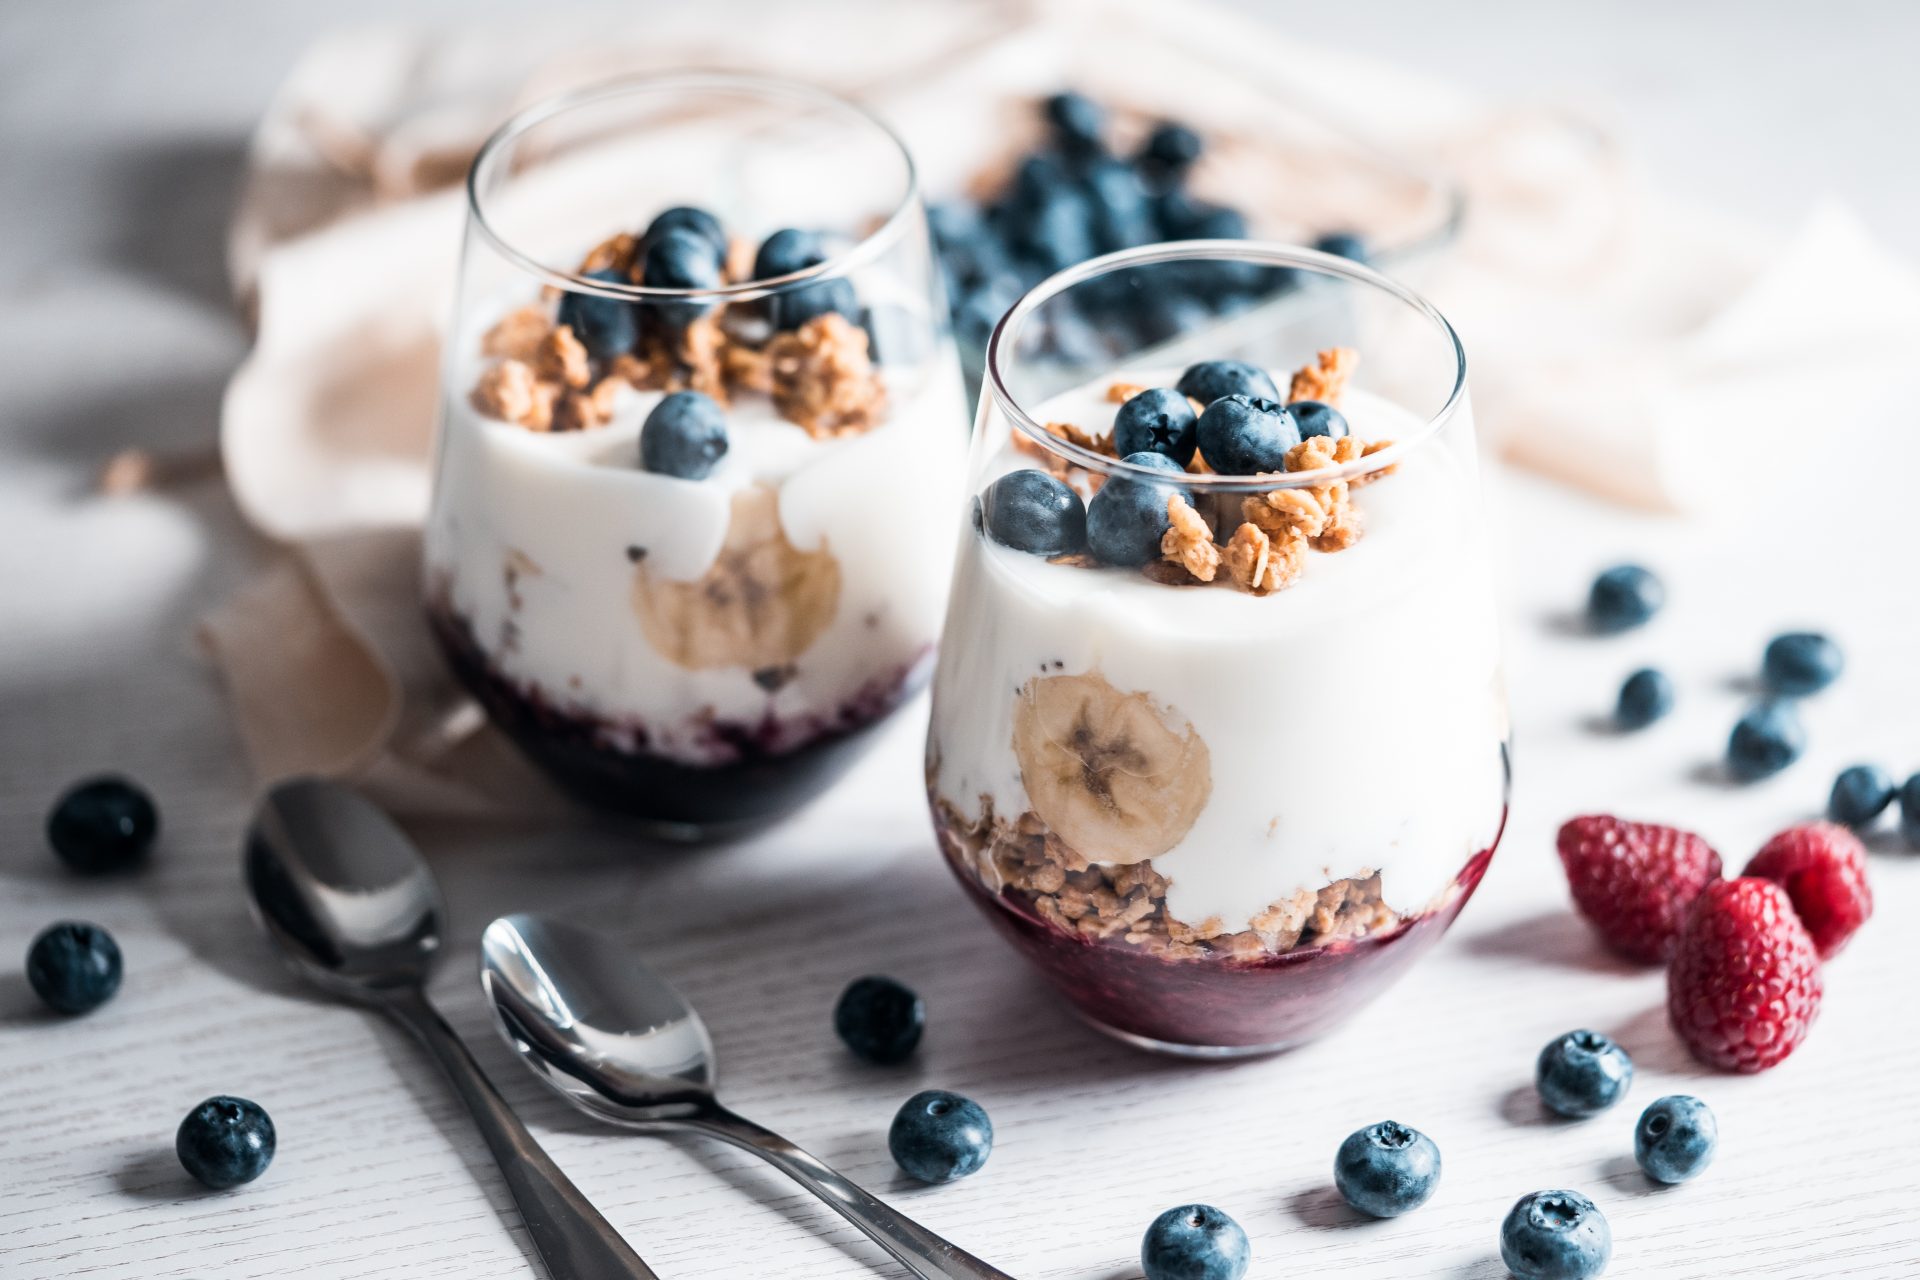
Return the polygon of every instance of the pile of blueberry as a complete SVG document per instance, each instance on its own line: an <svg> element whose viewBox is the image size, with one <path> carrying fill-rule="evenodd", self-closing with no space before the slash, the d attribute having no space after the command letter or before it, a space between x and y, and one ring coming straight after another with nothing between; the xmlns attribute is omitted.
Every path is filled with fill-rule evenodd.
<svg viewBox="0 0 1920 1280"><path fill-rule="evenodd" d="M84 876L130 871L146 860L159 834L159 811L147 791L124 777L102 776L79 783L60 797L47 817L46 834L54 854L71 870ZM55 1013L70 1017L89 1013L109 1001L121 987L124 960L116 941L106 929L88 922L62 920L41 931L29 947L25 968L28 983L40 1000ZM254 1180L265 1171L274 1154L275 1128L264 1110L247 1099L221 1096L205 1100L184 1118L176 1133L175 1152L186 1171L209 1188L226 1189Z"/></svg>
<svg viewBox="0 0 1920 1280"><path fill-rule="evenodd" d="M1247 218L1240 209L1195 198L1187 181L1205 146L1198 132L1172 120L1156 125L1132 155L1120 155L1110 146L1107 110L1079 92L1057 93L1044 102L1048 141L1020 160L1005 191L985 205L962 200L934 204L928 215L947 284L957 336L971 353L983 349L994 325L1022 294L1049 275L1103 253L1164 241L1248 238ZM1179 274L1178 286L1122 299L1140 343L1156 342L1190 327L1192 317L1234 310L1280 286L1270 272L1221 263ZM1063 349L1084 349L1093 331L1064 312L1055 317L1054 342ZM1316 248L1363 262L1368 250L1361 238L1345 232L1322 236Z"/></svg>
<svg viewBox="0 0 1920 1280"><path fill-rule="evenodd" d="M1118 409L1111 433L1116 452L1127 465L1180 475L1198 453L1217 474L1244 475L1283 471L1287 452L1308 436L1345 437L1351 429L1340 411L1316 401L1285 402L1267 372L1239 360L1211 360L1189 366L1173 387L1141 390ZM1140 567L1160 558L1162 538L1169 526L1168 499L1182 492L1179 485L1130 476L1110 478L1086 504L1072 487L1048 472L1025 468L1002 475L984 490L979 503L983 528L996 542L1033 555L1056 556L1088 551L1103 564Z"/></svg>

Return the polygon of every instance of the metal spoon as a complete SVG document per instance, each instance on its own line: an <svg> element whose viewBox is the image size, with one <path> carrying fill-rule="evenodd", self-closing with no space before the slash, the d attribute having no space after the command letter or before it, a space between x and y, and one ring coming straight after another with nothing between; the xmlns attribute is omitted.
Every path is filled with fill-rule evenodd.
<svg viewBox="0 0 1920 1280"><path fill-rule="evenodd" d="M428 1001L423 987L440 948L443 910L432 872L403 833L376 807L344 786L305 778L281 783L263 797L248 833L244 856L245 879L257 917L299 973L332 994L373 1006L405 1026L426 1047L470 1110L498 1163L540 1256L554 1280L659 1280L546 1154L506 1105L457 1036Z"/></svg>
<svg viewBox="0 0 1920 1280"><path fill-rule="evenodd" d="M585 1113L621 1126L648 1132L688 1131L713 1137L758 1155L816 1195L918 1276L931 1280L1012 1280L1006 1274L973 1257L883 1203L799 1147L726 1109L715 1097L715 1057L704 1023L680 994L644 967L621 943L593 931L534 915L521 914L496 919L482 938L482 980L501 1033L540 1079Z"/></svg>

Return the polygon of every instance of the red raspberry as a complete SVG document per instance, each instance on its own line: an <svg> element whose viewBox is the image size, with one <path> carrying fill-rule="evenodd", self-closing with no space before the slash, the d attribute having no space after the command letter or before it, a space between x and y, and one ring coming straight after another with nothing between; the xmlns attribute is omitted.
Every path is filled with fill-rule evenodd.
<svg viewBox="0 0 1920 1280"><path fill-rule="evenodd" d="M1715 851L1698 835L1654 824L1629 822L1600 814L1571 818L1558 832L1557 847L1578 910L1593 924L1603 941L1621 956L1643 964L1657 964L1669 957L1689 905L1702 888L1721 877L1721 860Z"/></svg>
<svg viewBox="0 0 1920 1280"><path fill-rule="evenodd" d="M1784 887L1797 913L1824 960L1838 953L1859 927L1871 916L1873 904L1866 868L1866 850L1859 837L1845 827L1824 821L1794 826L1775 835L1748 864L1743 874L1772 881Z"/></svg>
<svg viewBox="0 0 1920 1280"><path fill-rule="evenodd" d="M1786 1058L1805 1037L1820 1008L1823 988L1819 956L1785 891L1769 880L1743 877L1707 886L1689 910L1669 970L1668 1010L1671 1023L1699 1060L1717 1068L1750 1073L1766 1070Z"/></svg>

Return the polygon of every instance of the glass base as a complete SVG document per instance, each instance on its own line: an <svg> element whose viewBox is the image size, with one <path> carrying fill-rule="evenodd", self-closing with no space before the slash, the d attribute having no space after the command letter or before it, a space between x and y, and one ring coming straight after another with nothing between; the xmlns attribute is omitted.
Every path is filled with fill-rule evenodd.
<svg viewBox="0 0 1920 1280"><path fill-rule="evenodd" d="M1166 1041L1122 1030L1094 1019L1076 1008L1074 1013L1088 1026L1104 1035L1134 1048L1169 1056L1200 1061L1230 1061L1275 1055L1297 1047L1302 1041L1291 1041L1259 1045L1203 1045Z"/></svg>

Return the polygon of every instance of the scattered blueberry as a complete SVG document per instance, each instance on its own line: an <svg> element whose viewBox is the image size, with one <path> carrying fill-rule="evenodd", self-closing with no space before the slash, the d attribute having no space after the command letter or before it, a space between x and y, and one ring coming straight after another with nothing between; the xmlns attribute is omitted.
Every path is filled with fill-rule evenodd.
<svg viewBox="0 0 1920 1280"><path fill-rule="evenodd" d="M754 263L754 280L765 280L792 274L823 263L828 259L819 235L810 231L788 228L775 231L759 246Z"/></svg>
<svg viewBox="0 0 1920 1280"><path fill-rule="evenodd" d="M1137 170L1125 161L1109 160L1096 163L1086 175L1085 186L1091 212L1091 225L1098 248L1104 253L1154 242L1157 233L1148 192Z"/></svg>
<svg viewBox="0 0 1920 1280"><path fill-rule="evenodd" d="M1322 235L1314 243L1313 247L1323 252L1364 264L1371 263L1371 253L1365 240L1355 233L1335 232Z"/></svg>
<svg viewBox="0 0 1920 1280"><path fill-rule="evenodd" d="M1833 821L1850 827L1862 829L1869 827L1894 800L1896 792L1894 780L1886 770L1872 764L1859 764L1847 768L1836 777L1827 803L1827 816Z"/></svg>
<svg viewBox="0 0 1920 1280"><path fill-rule="evenodd" d="M1762 673L1764 681L1774 692L1789 696L1804 696L1820 692L1838 678L1844 666L1843 655L1837 644L1824 634L1809 632L1795 632L1778 635L1767 645L1763 656Z"/></svg>
<svg viewBox="0 0 1920 1280"><path fill-rule="evenodd" d="M1048 274L1091 258L1098 250L1095 207L1085 192L1074 187L1059 187L1042 194L1013 221L1010 238L1016 247L1030 254Z"/></svg>
<svg viewBox="0 0 1920 1280"><path fill-rule="evenodd" d="M1902 835L1909 844L1920 848L1920 772L1906 779L1899 791L1898 800L1901 807L1900 828Z"/></svg>
<svg viewBox="0 0 1920 1280"><path fill-rule="evenodd" d="M1594 1115L1616 1104L1627 1093L1634 1075L1632 1060L1622 1047L1605 1035L1589 1030L1578 1030L1561 1035L1543 1048L1536 1062L1536 1085L1541 1099L1549 1109L1563 1116L1578 1118Z"/></svg>
<svg viewBox="0 0 1920 1280"><path fill-rule="evenodd" d="M1571 1190L1539 1191L1521 1198L1507 1214L1500 1231L1501 1258L1517 1280L1584 1280L1602 1274L1611 1258L1612 1236L1606 1218L1589 1198Z"/></svg>
<svg viewBox="0 0 1920 1280"><path fill-rule="evenodd" d="M1672 710L1675 699L1674 682L1663 672L1653 668L1642 668L1632 673L1623 683L1619 691L1614 719L1622 729L1641 729L1662 718Z"/></svg>
<svg viewBox="0 0 1920 1280"><path fill-rule="evenodd" d="M908 1099L896 1114L889 1131L889 1149L898 1166L910 1176L929 1185L950 1182L977 1172L985 1163L992 1149L993 1127L984 1109L968 1098L942 1090L926 1090Z"/></svg>
<svg viewBox="0 0 1920 1280"><path fill-rule="evenodd" d="M1292 402L1286 406L1287 411L1294 419L1302 439L1313 437L1342 438L1350 435L1350 427L1343 414L1333 407L1317 401L1304 400Z"/></svg>
<svg viewBox="0 0 1920 1280"><path fill-rule="evenodd" d="M1154 126L1141 148L1137 161L1143 169L1162 179L1176 179L1183 177L1203 152L1204 145L1199 133L1178 122L1167 121Z"/></svg>
<svg viewBox="0 0 1920 1280"><path fill-rule="evenodd" d="M729 248L727 236L719 220L707 211L695 207L679 206L667 209L653 219L643 234L641 242L644 250L668 232L677 231L689 233L699 238L708 248L716 269L725 261Z"/></svg>
<svg viewBox="0 0 1920 1280"><path fill-rule="evenodd" d="M670 228L648 239L643 259L642 283L650 287L685 289L713 289L721 284L720 268L706 240L692 231ZM659 315L671 324L685 326L710 309L711 301L673 300L653 304Z"/></svg>
<svg viewBox="0 0 1920 1280"><path fill-rule="evenodd" d="M1277 402L1282 398L1270 375L1253 365L1238 360L1212 360L1198 363L1189 367L1183 372L1176 385L1179 391L1206 406L1226 396L1237 395Z"/></svg>
<svg viewBox="0 0 1920 1280"><path fill-rule="evenodd" d="M666 395L651 411L644 422L639 437L641 466L647 471L692 480L704 479L728 450L728 428L723 410L713 399L701 392L683 391Z"/></svg>
<svg viewBox="0 0 1920 1280"><path fill-rule="evenodd" d="M808 321L832 311L851 319L859 314L859 301L851 280L836 276L825 279L812 280L775 295L772 300L773 325L781 330L796 330Z"/></svg>
<svg viewBox="0 0 1920 1280"><path fill-rule="evenodd" d="M1647 1176L1661 1183L1674 1184L1689 1180L1704 1170L1713 1158L1717 1144L1717 1119L1709 1107L1696 1097L1676 1095L1659 1098L1643 1112L1635 1129L1635 1159Z"/></svg>
<svg viewBox="0 0 1920 1280"><path fill-rule="evenodd" d="M209 1098L188 1113L177 1130L175 1148L179 1161L191 1176L212 1189L228 1189L254 1180L266 1171L275 1154L276 1136L272 1120L258 1104L243 1098L222 1095Z"/></svg>
<svg viewBox="0 0 1920 1280"><path fill-rule="evenodd" d="M991 483L982 494L984 525L995 541L1018 550L1047 557L1081 551L1087 539L1087 511L1078 493L1058 478L1034 468L1010 472Z"/></svg>
<svg viewBox="0 0 1920 1280"><path fill-rule="evenodd" d="M1335 1159L1335 1183L1342 1197L1355 1209L1378 1218L1395 1217L1422 1206L1435 1192L1441 1172L1441 1154L1430 1138L1416 1130L1393 1121L1385 1121L1354 1132L1343 1141Z"/></svg>
<svg viewBox="0 0 1920 1280"><path fill-rule="evenodd" d="M1218 239L1241 240L1249 238L1248 224L1244 215L1240 210L1231 207L1206 203L1191 203L1180 211L1177 224L1178 233L1167 238L1178 240Z"/></svg>
<svg viewBox="0 0 1920 1280"><path fill-rule="evenodd" d="M123 972L122 957L116 942L106 930L90 923L66 921L49 926L33 939L26 959L26 974L30 987L47 1006L60 1014L75 1015L91 1012L112 997L119 988Z"/></svg>
<svg viewBox="0 0 1920 1280"><path fill-rule="evenodd" d="M1160 558L1160 542L1170 523L1167 507L1178 488L1121 476L1109 478L1087 505L1087 530L1089 546L1095 556L1106 564L1134 566L1143 565ZM1179 465L1161 453L1143 452L1125 455L1124 462L1183 475Z"/></svg>
<svg viewBox="0 0 1920 1280"><path fill-rule="evenodd" d="M1302 441L1298 425L1282 404L1275 401L1234 394L1212 401L1200 416L1195 427L1199 450L1213 470L1224 475L1250 475L1284 470L1286 452Z"/></svg>
<svg viewBox="0 0 1920 1280"><path fill-rule="evenodd" d="M1594 630L1608 633L1624 631L1645 624L1664 604L1665 592L1660 580L1644 567L1628 564L1610 568L1597 576L1591 587L1588 603L1588 619Z"/></svg>
<svg viewBox="0 0 1920 1280"><path fill-rule="evenodd" d="M1191 460L1196 449L1195 414L1188 398L1177 390L1166 388L1144 390L1126 401L1115 415L1112 440L1121 456L1145 451L1163 454L1184 467Z"/></svg>
<svg viewBox="0 0 1920 1280"><path fill-rule="evenodd" d="M117 776L102 776L81 781L61 795L46 819L46 834L54 853L72 870L87 873L121 870L140 861L152 846L158 831L158 812L149 794L133 781Z"/></svg>
<svg viewBox="0 0 1920 1280"><path fill-rule="evenodd" d="M1744 781L1756 781L1777 773L1797 760L1806 748L1806 733L1794 706L1789 700L1768 700L1757 704L1741 717L1730 734L1727 749L1727 764L1734 776Z"/></svg>
<svg viewBox="0 0 1920 1280"><path fill-rule="evenodd" d="M606 359L631 350L637 341L639 329L639 313L637 304L623 300L576 292L567 292L560 301L557 316L557 324L569 326L592 357ZM610 283L626 283L628 278L622 273L610 267L583 273L585 278Z"/></svg>
<svg viewBox="0 0 1920 1280"><path fill-rule="evenodd" d="M908 1058L921 1040L925 1025L925 1004L914 991L895 980L881 975L858 978L843 991L834 1011L834 1024L838 1036L856 1056L873 1063L884 1065L898 1064Z"/></svg>
<svg viewBox="0 0 1920 1280"><path fill-rule="evenodd" d="M1141 1262L1145 1280L1238 1280L1247 1273L1252 1249L1244 1230L1227 1214L1211 1205L1191 1204L1166 1210L1151 1223L1142 1241Z"/></svg>
<svg viewBox="0 0 1920 1280"><path fill-rule="evenodd" d="M1091 156L1100 154L1103 149L1102 137L1106 123L1106 113L1103 108L1084 95L1073 91L1064 91L1051 96L1045 101L1044 112L1059 147L1070 155Z"/></svg>

